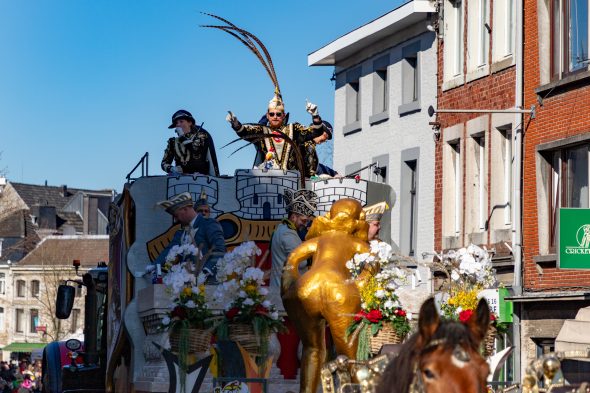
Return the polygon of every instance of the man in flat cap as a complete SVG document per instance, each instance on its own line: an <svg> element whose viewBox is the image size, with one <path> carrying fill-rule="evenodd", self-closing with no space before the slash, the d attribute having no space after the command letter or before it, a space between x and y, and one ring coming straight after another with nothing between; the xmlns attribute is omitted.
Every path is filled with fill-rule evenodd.
<svg viewBox="0 0 590 393"><path fill-rule="evenodd" d="M173 238L166 248L162 251L154 263L164 265L166 256L171 248L176 245L191 243L200 248L204 256L211 252L204 264L203 271L208 277L215 278L217 260L224 255L226 248L222 229L220 224L215 220L204 216L196 212L193 204L193 200L189 192L184 192L158 204L174 217L175 222L180 223L182 228L176 232Z"/></svg>
<svg viewBox="0 0 590 393"><path fill-rule="evenodd" d="M389 207L385 201L369 206L367 206L362 209L365 211L366 218L365 219L369 225L368 234L368 240L380 240L378 236L381 226L381 220L385 212Z"/></svg>
<svg viewBox="0 0 590 393"><path fill-rule="evenodd" d="M219 176L219 170L213 140L210 134L200 126L196 127L196 123L191 113L185 110L179 110L172 115L172 124L167 128L171 129L174 128L177 136L168 139L167 146L161 164L161 169L170 174L190 174L197 173L214 176ZM171 165L174 161L175 165Z"/></svg>

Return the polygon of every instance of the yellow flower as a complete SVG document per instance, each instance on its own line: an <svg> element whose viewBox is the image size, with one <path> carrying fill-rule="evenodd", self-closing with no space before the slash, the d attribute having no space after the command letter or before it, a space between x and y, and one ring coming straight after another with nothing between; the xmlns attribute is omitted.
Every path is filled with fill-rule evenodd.
<svg viewBox="0 0 590 393"><path fill-rule="evenodd" d="M187 296L185 297L190 297L192 294L192 288L190 287L184 287L182 291L182 295Z"/></svg>
<svg viewBox="0 0 590 393"><path fill-rule="evenodd" d="M202 294L206 293L205 292L205 286L206 285L202 284L197 288L199 289L199 293Z"/></svg>
<svg viewBox="0 0 590 393"><path fill-rule="evenodd" d="M253 283L249 284L244 287L244 291L250 296L256 295L258 291L257 290L258 288L256 284L251 284Z"/></svg>

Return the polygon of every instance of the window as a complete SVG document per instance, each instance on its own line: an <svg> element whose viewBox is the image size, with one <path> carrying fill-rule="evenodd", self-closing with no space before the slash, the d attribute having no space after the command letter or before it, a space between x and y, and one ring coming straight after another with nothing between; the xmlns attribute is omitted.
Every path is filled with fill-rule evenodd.
<svg viewBox="0 0 590 393"><path fill-rule="evenodd" d="M461 229L461 196L462 192L461 159L461 150L460 143L458 142L450 145L451 149L453 171L454 191L454 230L455 234L459 234Z"/></svg>
<svg viewBox="0 0 590 393"><path fill-rule="evenodd" d="M372 162L373 166L370 168L371 174L366 178L379 183L387 183L388 176L387 169L389 162L389 154L384 154L379 156L373 157Z"/></svg>
<svg viewBox="0 0 590 393"><path fill-rule="evenodd" d="M504 177L503 182L504 206L505 204L504 215L504 224L511 224L512 220L512 197L513 193L512 180L512 138L511 125L503 131L501 140L502 146L502 153L503 173Z"/></svg>
<svg viewBox="0 0 590 393"><path fill-rule="evenodd" d="M6 284L5 273L0 273L0 294L5 294Z"/></svg>
<svg viewBox="0 0 590 393"><path fill-rule="evenodd" d="M467 68L467 72L472 73L476 71L481 71L476 74L478 77L482 72L486 72L484 66L488 65L488 58L491 27L490 29L489 10L489 0L474 0L467 3L468 11L468 22L467 27L468 31Z"/></svg>
<svg viewBox="0 0 590 393"><path fill-rule="evenodd" d="M16 309L15 312L15 331L18 333L23 333L24 331L25 320L24 319L24 310L22 309Z"/></svg>
<svg viewBox="0 0 590 393"><path fill-rule="evenodd" d="M475 152L476 178L478 190L477 194L478 196L478 219L479 229L484 230L486 226L487 212L485 208L487 199L486 184L487 177L485 167L486 167L485 142L485 136L482 136L474 138L475 144L474 152Z"/></svg>
<svg viewBox="0 0 590 393"><path fill-rule="evenodd" d="M39 314L37 309L31 309L30 312L30 325L29 323L31 333L37 333L36 327L39 326Z"/></svg>
<svg viewBox="0 0 590 393"><path fill-rule="evenodd" d="M388 118L388 111L389 97L388 99L389 91L388 69L389 63L389 56L383 56L373 62L373 100L372 115L370 119L369 118L370 123L378 122Z"/></svg>
<svg viewBox="0 0 590 393"><path fill-rule="evenodd" d="M550 152L550 176L548 176L548 190L550 190L549 209L549 239L550 251L555 252L556 238L557 216L560 207L589 208L588 146L587 144Z"/></svg>
<svg viewBox="0 0 590 393"><path fill-rule="evenodd" d="M420 43L419 41L402 48L402 79L401 83L402 87L402 95L401 99L402 105L400 106L398 111L400 115L412 111L420 109L419 103L420 93L420 74L419 59Z"/></svg>
<svg viewBox="0 0 590 393"><path fill-rule="evenodd" d="M17 297L25 297L26 285L25 281L23 280L17 280L16 286L17 292Z"/></svg>
<svg viewBox="0 0 590 393"><path fill-rule="evenodd" d="M417 218L417 211L418 207L417 200L417 159L402 162L400 207L400 212L402 224L400 236L402 253L411 256L415 256L416 250Z"/></svg>
<svg viewBox="0 0 590 393"><path fill-rule="evenodd" d="M37 280L32 280L31 283L31 296L34 298L38 298L39 296L40 286L40 282Z"/></svg>
<svg viewBox="0 0 590 393"><path fill-rule="evenodd" d="M463 32L464 20L463 2L459 0L446 0L444 3L444 35L445 39L444 52L444 76L445 82L463 74Z"/></svg>
<svg viewBox="0 0 590 393"><path fill-rule="evenodd" d="M2 307L0 307L0 329L5 329L5 324L4 326L5 321L4 314L4 308Z"/></svg>
<svg viewBox="0 0 590 393"><path fill-rule="evenodd" d="M347 83L345 87L346 97L346 124L344 128L344 134L360 130L361 106L360 86L361 68L359 67L346 73Z"/></svg>
<svg viewBox="0 0 590 393"><path fill-rule="evenodd" d="M462 195L463 191L462 184L462 171L461 148L461 143L459 139L455 139L446 143L443 150L443 236L448 237L456 237L460 235L462 224ZM443 248L453 248L449 246Z"/></svg>
<svg viewBox="0 0 590 393"><path fill-rule="evenodd" d="M347 123L350 124L360 120L360 93L359 95L360 85L358 80L348 84L347 91Z"/></svg>
<svg viewBox="0 0 590 393"><path fill-rule="evenodd" d="M76 333L77 329L78 329L80 314L80 309L73 309L72 312L71 316L70 329L70 333Z"/></svg>
<svg viewBox="0 0 590 393"><path fill-rule="evenodd" d="M515 43L515 0L494 0L493 11L493 24L492 33L493 37L492 58L494 62L500 61L507 57L512 56L514 52Z"/></svg>
<svg viewBox="0 0 590 393"><path fill-rule="evenodd" d="M588 22L588 0L550 0L550 7L551 55L551 71L552 79L559 79L563 76L582 69L587 69L588 59L588 39L589 35Z"/></svg>

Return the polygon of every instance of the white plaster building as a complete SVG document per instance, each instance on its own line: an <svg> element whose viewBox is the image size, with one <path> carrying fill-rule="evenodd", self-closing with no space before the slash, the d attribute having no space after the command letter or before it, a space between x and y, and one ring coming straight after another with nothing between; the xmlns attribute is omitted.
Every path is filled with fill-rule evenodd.
<svg viewBox="0 0 590 393"><path fill-rule="evenodd" d="M437 59L436 36L429 26L435 8L431 1L414 0L344 35L309 55L307 63L311 66L334 66L336 80L334 117L334 167L340 174L350 174L371 164L375 165L360 172L361 178L389 183L396 192L397 200L391 211L391 233L383 233L379 236L385 240L391 237L392 243L403 254L422 260L423 254L433 252L434 204L434 169L435 145L427 111L428 105L435 105L437 88ZM430 287L426 280L422 288L429 293ZM421 269L422 277L426 279L430 273Z"/></svg>

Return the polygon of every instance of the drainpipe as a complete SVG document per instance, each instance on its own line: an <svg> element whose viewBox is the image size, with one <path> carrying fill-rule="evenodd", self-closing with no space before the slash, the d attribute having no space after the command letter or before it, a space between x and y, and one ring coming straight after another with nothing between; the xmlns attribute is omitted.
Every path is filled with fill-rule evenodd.
<svg viewBox="0 0 590 393"><path fill-rule="evenodd" d="M512 238L512 245L514 260L514 266L513 289L516 295L522 295L522 271L523 267L522 260L522 179L523 156L522 152L523 142L524 114L515 115L516 122L519 126L514 133L514 174L513 178L514 204L512 221L513 225ZM523 0L516 0L515 43L515 108L522 108L523 102ZM522 307L520 302L515 304L513 316L513 337L515 349L514 354L514 374L516 382L521 380L521 355L522 351L521 334L521 323Z"/></svg>

